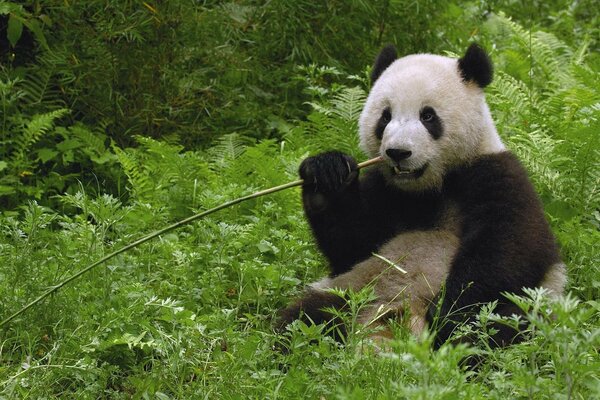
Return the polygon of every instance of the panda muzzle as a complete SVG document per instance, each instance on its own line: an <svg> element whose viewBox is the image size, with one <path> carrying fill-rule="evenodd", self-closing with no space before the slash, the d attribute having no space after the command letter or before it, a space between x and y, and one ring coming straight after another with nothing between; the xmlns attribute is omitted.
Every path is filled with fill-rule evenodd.
<svg viewBox="0 0 600 400"><path fill-rule="evenodd" d="M414 179L418 178L423 175L424 172L428 165L429 164L425 164L425 165L419 168L414 169L403 167L397 165L393 167L393 170L396 176L403 178L410 178Z"/></svg>

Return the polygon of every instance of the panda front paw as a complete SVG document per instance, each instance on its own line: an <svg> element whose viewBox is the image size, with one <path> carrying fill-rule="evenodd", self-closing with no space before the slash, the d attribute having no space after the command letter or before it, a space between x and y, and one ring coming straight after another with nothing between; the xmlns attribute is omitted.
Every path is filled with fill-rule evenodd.
<svg viewBox="0 0 600 400"><path fill-rule="evenodd" d="M341 192L355 182L358 177L358 167L356 161L350 156L337 151L331 151L307 158L302 162L299 168L300 177L304 180L304 188L314 192L330 195Z"/></svg>

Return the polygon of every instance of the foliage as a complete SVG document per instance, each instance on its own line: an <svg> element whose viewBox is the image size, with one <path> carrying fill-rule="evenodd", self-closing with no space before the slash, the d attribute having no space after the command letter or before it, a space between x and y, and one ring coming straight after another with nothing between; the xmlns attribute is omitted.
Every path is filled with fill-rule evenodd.
<svg viewBox="0 0 600 400"><path fill-rule="evenodd" d="M242 203L129 251L72 283L0 330L0 398L476 398L600 398L600 276L597 244L600 240L599 103L597 20L592 1L470 1L457 3L385 1L313 2L125 2L92 0L87 2L0 2L0 99L2 103L0 146L0 316L4 317L101 256L173 221L260 189L297 179L297 165L307 155L336 147L363 159L357 145L356 124L367 90L368 66L379 44L396 41L401 51L463 51L467 41L476 39L491 49L497 72L495 82L487 89L488 101L503 139L522 158L541 196L569 269L569 294L553 301L541 290L514 299L530 323L530 340L501 351L486 345L492 322L499 322L491 304L483 308L476 323L480 346L446 345L432 352L430 334L413 338L401 323L394 325L395 339L381 347L368 341L369 330L355 324L357 311L373 296L369 290L339 294L351 299L349 311L341 315L353 328L344 346L323 335L323 327L294 322L285 335L275 335L270 327L276 311L326 271L303 218L299 196L294 189ZM477 372L464 369L462 360L476 356L484 361ZM288 354L275 351L283 342L292 350ZM14 20L24 23L19 37Z"/></svg>
<svg viewBox="0 0 600 400"><path fill-rule="evenodd" d="M600 275L594 271L600 260L598 253L592 250L593 243L598 243L600 222L600 163L600 142L597 134L600 130L600 97L598 93L600 82L597 71L586 62L589 41L585 41L574 49L551 34L539 31L529 34L519 25L501 14L491 20L488 27L498 42L506 51L499 60L499 65L504 71L499 73L491 88L491 103L495 113L496 121L501 133L528 168L546 206L547 213L554 226L565 255L578 261L571 267L576 271L588 264L593 270L573 274L572 289L586 293L585 298L593 298L600 295ZM520 61L525 54L530 60L532 67L528 68ZM584 246L590 250L584 252L590 260L581 260L581 250ZM515 109L522 110L517 115Z"/></svg>
<svg viewBox="0 0 600 400"><path fill-rule="evenodd" d="M92 129L79 123L67 127L58 125L69 113L69 109L49 107L52 111L30 114L32 108L20 104L21 100L31 98L32 92L28 90L31 86L22 85L21 79L0 80L0 97L2 101L2 109L0 141L0 203L9 210L25 199L33 199L47 201L56 194L71 190L83 181L86 187L98 182L110 190L114 189L113 182L105 182L105 178L115 182L120 172L114 169L115 156L108 151L106 135L99 129ZM44 97L40 95L37 99L41 102Z"/></svg>
<svg viewBox="0 0 600 400"><path fill-rule="evenodd" d="M15 48L22 37L24 28L25 27L34 35L36 39L42 46L47 47L46 39L42 29L45 17L41 16L37 18L30 13L26 11L22 5L4 1L0 3L0 15L5 16L6 22L6 38L11 47Z"/></svg>

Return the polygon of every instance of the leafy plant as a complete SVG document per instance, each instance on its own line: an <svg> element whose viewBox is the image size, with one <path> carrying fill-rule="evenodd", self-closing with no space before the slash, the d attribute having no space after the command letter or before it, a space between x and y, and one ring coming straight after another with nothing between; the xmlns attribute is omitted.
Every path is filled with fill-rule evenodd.
<svg viewBox="0 0 600 400"><path fill-rule="evenodd" d="M433 352L429 333L414 338L401 323L391 325L396 338L377 348L366 337L370 331L355 323L358 310L368 304L371 292L345 293L351 307L341 315L352 329L343 347L324 334L324 327L294 323L286 336L274 334L271 327L276 311L326 271L303 216L299 195L295 189L239 204L122 254L27 311L0 331L0 397L13 398L391 398L596 398L600 396L598 344L600 320L598 165L597 14L591 0L530 2L472 1L458 3L377 1L316 4L305 2L124 2L95 1L55 3L32 1L0 3L0 111L0 175L2 211L0 215L0 315L7 316L98 258L166 224L257 190L297 179L297 166L306 155L337 148L364 159L357 146L356 122L365 97L368 67L381 43L396 42L402 54L419 51L464 50L466 42L478 40L491 50L497 71L495 83L485 91L503 140L524 162L542 198L568 266L570 294L553 300L539 290L511 299L525 311L530 339L507 349L446 345ZM475 325L462 328L471 336L475 330L484 345L496 323L516 324L517 320L495 317L492 304L483 308ZM48 50L25 24L15 47L7 37L7 23L13 14L38 23L48 45ZM462 359L475 355L483 360L476 372L463 369ZM285 354L272 349L287 339L293 350Z"/></svg>
<svg viewBox="0 0 600 400"><path fill-rule="evenodd" d="M45 47L47 47L47 42L41 26L49 21L47 16L41 18L37 18L33 15L25 10L23 5L7 1L2 1L0 4L0 15L4 15L8 16L6 28L6 36L12 48L15 48L22 36L24 27L25 27L34 34L39 43Z"/></svg>

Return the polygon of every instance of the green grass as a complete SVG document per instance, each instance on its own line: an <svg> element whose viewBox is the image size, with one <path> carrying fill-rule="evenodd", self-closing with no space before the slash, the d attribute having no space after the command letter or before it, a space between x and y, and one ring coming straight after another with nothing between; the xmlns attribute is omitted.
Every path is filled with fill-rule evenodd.
<svg viewBox="0 0 600 400"><path fill-rule="evenodd" d="M542 199L569 269L569 294L554 302L537 290L516 301L527 311L532 339L504 350L490 349L484 345L494 315L485 307L478 322L480 346L446 346L432 352L430 336L412 337L404 326L394 326L396 336L385 350L377 352L360 327L351 332L344 347L323 335L322 327L294 323L286 335L276 335L271 328L275 312L299 294L305 284L326 274L325 260L319 255L303 216L298 188L243 203L172 232L109 261L71 284L0 329L0 398L212 398L270 398L575 399L600 398L600 255L600 207L598 61L584 47L574 48L538 31L531 37L523 28L501 16L491 20L481 38L502 48L492 53L499 74L487 93L491 108L505 142L522 158ZM0 317L9 315L55 284L113 250L174 221L254 191L295 180L298 163L309 154L337 147L364 160L356 146L356 121L365 97L363 77L339 77L356 85L315 83L333 70L323 70L301 78L314 94L313 111L306 120L280 122L277 128L280 139L253 142L234 134L224 136L207 151L186 151L180 146L139 136L136 147L100 149L95 166L112 161L128 182L120 195L93 194L86 186L58 194L46 203L24 200L18 208L0 213ZM486 359L477 374L460 366L461 359L471 354L480 354ZM354 313L341 316L351 322L370 294L365 291L351 294ZM60 131L83 140L87 131L76 124ZM274 350L284 342L292 350L285 354ZM18 167L12 157L0 169ZM23 156L33 144L23 142ZM526 65L518 62L529 57L535 62ZM93 149L80 143L77 151ZM43 128L52 133L51 120Z"/></svg>

